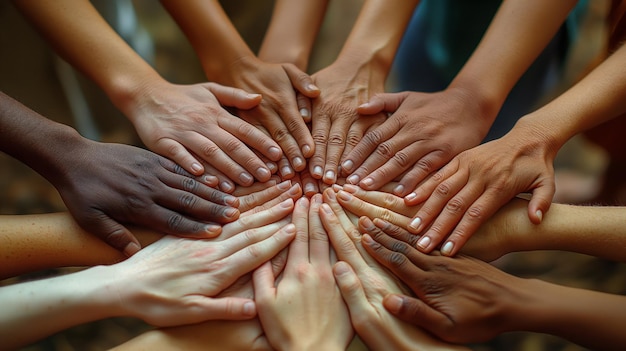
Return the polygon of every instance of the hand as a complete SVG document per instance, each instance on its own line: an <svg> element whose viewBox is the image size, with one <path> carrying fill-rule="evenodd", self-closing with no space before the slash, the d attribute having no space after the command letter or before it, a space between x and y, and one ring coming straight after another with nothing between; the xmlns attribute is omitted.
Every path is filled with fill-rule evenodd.
<svg viewBox="0 0 626 351"><path fill-rule="evenodd" d="M268 219L284 218L293 208L293 202L288 200L263 213L259 213L245 222L235 222L228 227L235 227L237 233L231 233L231 228L226 228L219 240L192 240L170 237L166 237L148 246L129 259L113 266L103 267L109 274L103 273L111 287L104 293L109 294L115 293L125 315L137 317L153 325L162 326L170 326L195 323L210 319L249 319L256 315L255 303L249 299L233 297L212 298L232 284L241 276L251 271L270 259L289 244L295 234L295 227L291 224L282 226L274 222L267 223Z"/></svg>
<svg viewBox="0 0 626 351"><path fill-rule="evenodd" d="M210 83L190 85L176 85L164 82L140 91L130 106L123 109L133 123L140 137L147 147L156 152L175 161L192 174L201 175L204 170L199 158L208 163L240 185L251 185L255 178L263 183L271 178L271 172L267 166L247 145L273 161L277 161L282 155L280 148L273 140L251 125L232 115L222 108L221 104L242 109L251 109L260 102L261 96L257 94L249 94L241 90Z"/></svg>
<svg viewBox="0 0 626 351"><path fill-rule="evenodd" d="M352 333L348 312L332 275L330 246L327 235L322 226L318 214L321 203L321 194L313 196L310 207L309 200L304 197L297 201L292 217L292 221L296 228L296 239L290 244L286 267L277 283L270 264L266 263L255 271L253 275L255 298L260 319L270 344L278 350L305 350L309 349L324 350L345 350L352 338Z"/></svg>
<svg viewBox="0 0 626 351"><path fill-rule="evenodd" d="M393 113L381 126L369 131L346 157L342 164L342 172L350 184L358 184L365 190L375 190L407 171L393 192L399 196L405 196L430 174L443 166L460 152L479 144L488 131L490 118L484 117L479 105L459 89L451 89L440 92L430 93L404 92L400 93L375 95L370 101L360 106L357 112L368 115L383 112Z"/></svg>
<svg viewBox="0 0 626 351"><path fill-rule="evenodd" d="M405 197L407 205L423 204L408 227L409 232L419 233L428 228L416 245L422 252L430 252L448 237L441 249L442 254L450 256L456 254L474 232L502 206L521 192L529 191L533 192L528 208L528 215L533 223L538 224L550 205L555 190L553 162L557 150L541 139L541 131L522 128L518 125L513 130L503 137L464 152L457 156L447 165L423 183L412 193Z"/></svg>
<svg viewBox="0 0 626 351"><path fill-rule="evenodd" d="M241 118L267 132L280 146L284 153L286 162L278 167L284 179L293 174L293 170L298 172L306 168L306 159L313 154L315 145L308 129L301 115L296 97L296 91L309 98L316 98L319 94L319 90L313 83L310 77L291 64L279 64L267 63L251 57L242 59L232 66L236 74L220 81L226 81L230 85L249 91L258 92L264 96L258 107L244 111L238 111Z"/></svg>
<svg viewBox="0 0 626 351"><path fill-rule="evenodd" d="M401 319L425 329L436 336L449 342L462 343L484 342L503 332L511 331L510 318L507 314L509 308L524 301L525 280L509 275L482 261L465 256L447 257L436 254L426 255L416 250L409 245L388 236L370 222L364 221L361 228L372 235L363 234L363 245L370 254L391 271L413 290L417 298L395 294L386 296L383 302L386 309Z"/></svg>
<svg viewBox="0 0 626 351"><path fill-rule="evenodd" d="M61 179L51 179L60 193L68 209L79 224L87 231L94 234L118 250L123 250L128 256L133 254L141 247L133 235L122 223L135 224L161 232L181 236L204 238L220 235L221 226L215 223L224 223L236 220L239 215L237 198L208 187L173 162L143 149L121 144L109 144L87 141L80 149Z"/></svg>
<svg viewBox="0 0 626 351"><path fill-rule="evenodd" d="M348 62L336 62L313 75L313 79L320 89L320 96L313 100L312 111L312 135L315 142L315 153L309 163L309 171L314 178L321 179L327 184L332 184L336 182L338 175L338 167L349 137L351 127L360 117L356 110L359 105L368 100L371 95L384 90L384 81L371 79L371 71L376 70L369 65L361 66ZM369 125L380 123L380 118L373 118L367 117L360 121L358 128L351 133L367 130ZM354 136L350 136L350 140L354 140Z"/></svg>
<svg viewBox="0 0 626 351"><path fill-rule="evenodd" d="M430 350L448 347L425 333L421 330L394 317L382 305L383 297L390 293L402 293L403 289L400 283L392 276L365 251L360 243L360 234L337 205L322 204L320 216L337 256L342 261L336 263L333 270L336 282L349 309L353 327L371 350L397 350L426 349ZM332 201L332 195L328 189L324 194L326 200Z"/></svg>

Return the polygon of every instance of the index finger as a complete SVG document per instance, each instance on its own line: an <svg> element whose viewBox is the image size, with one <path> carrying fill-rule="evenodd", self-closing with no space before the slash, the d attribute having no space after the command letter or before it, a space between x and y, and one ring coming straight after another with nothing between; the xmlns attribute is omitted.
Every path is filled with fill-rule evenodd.
<svg viewBox="0 0 626 351"><path fill-rule="evenodd" d="M302 197L297 201L292 214L292 222L295 226L296 230L296 235L294 241L290 244L286 270L290 271L291 270L298 267L300 264L309 262L309 232L308 223L309 201L306 197Z"/></svg>

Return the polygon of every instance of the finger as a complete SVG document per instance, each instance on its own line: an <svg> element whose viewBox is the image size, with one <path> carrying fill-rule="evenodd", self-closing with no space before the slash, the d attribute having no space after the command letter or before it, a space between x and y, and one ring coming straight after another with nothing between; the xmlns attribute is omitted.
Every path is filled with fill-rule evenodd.
<svg viewBox="0 0 626 351"><path fill-rule="evenodd" d="M361 328L367 325L369 320L374 312L373 308L368 300L361 282L356 273L348 263L340 261L335 264L333 268L333 272L336 283L347 306L349 311L352 323L360 334L364 332Z"/></svg>
<svg viewBox="0 0 626 351"><path fill-rule="evenodd" d="M532 192L532 196L528 206L528 211L529 219L535 224L540 224L543 218L543 216L549 209L553 199L555 191L554 178L552 177L542 181Z"/></svg>
<svg viewBox="0 0 626 351"><path fill-rule="evenodd" d="M295 226L288 224L278 231L261 241L255 242L258 236L254 233L248 241L253 244L244 247L240 250L232 254L226 256L221 264L214 274L222 279L224 286L228 286L241 276L246 273L250 272L269 260L277 254L291 242L295 235ZM235 236L229 240L239 240L239 236ZM256 232L264 234L260 230Z"/></svg>
<svg viewBox="0 0 626 351"><path fill-rule="evenodd" d="M323 267L330 268L330 259L329 255L330 245L328 235L325 230L321 221L319 211L322 204L322 194L316 194L311 199L309 211L309 250L310 262L317 267Z"/></svg>
<svg viewBox="0 0 626 351"><path fill-rule="evenodd" d="M346 158L342 165L342 169L346 172L353 172L347 179L348 183L356 184L368 174L388 160L394 155L396 150L391 149L389 144L383 143L395 135L401 129L397 119L389 118L379 127L371 131L367 132Z"/></svg>
<svg viewBox="0 0 626 351"><path fill-rule="evenodd" d="M294 203L302 196L302 192L301 188L299 184L293 184L290 189L286 192L281 193L278 197L268 201L263 204L253 208L244 213L239 216L244 217L263 211L284 201L291 199Z"/></svg>
<svg viewBox="0 0 626 351"><path fill-rule="evenodd" d="M413 248L416 244L419 236L413 234L407 231L404 226L399 226L383 220L377 218L373 220L374 225L380 229L386 234L396 239L407 243ZM362 233L366 230L372 236L371 230L364 227L358 226ZM367 228L371 228L369 225ZM361 222L358 223L361 225Z"/></svg>
<svg viewBox="0 0 626 351"><path fill-rule="evenodd" d="M275 287L275 275L273 274L271 262L269 261L263 264L254 271L252 277L254 292L255 296L255 300L261 304L265 302L271 301L274 299L276 290Z"/></svg>
<svg viewBox="0 0 626 351"><path fill-rule="evenodd" d="M301 264L309 262L309 232L308 223L309 201L307 198L303 197L296 202L292 216L292 222L295 226L296 230L296 237L289 246L289 250L287 270L293 269L297 269Z"/></svg>
<svg viewBox="0 0 626 351"><path fill-rule="evenodd" d="M356 237L360 236L353 223L347 215L341 205L338 203L334 189L329 188L324 191L323 196L323 202L329 205L339 220L344 230L352 236L356 241Z"/></svg>
<svg viewBox="0 0 626 351"><path fill-rule="evenodd" d="M217 178L218 184L218 189L226 193L232 193L235 189L235 185L230 178L220 171L211 165L202 160L202 163L205 170L205 174L209 174L213 177Z"/></svg>
<svg viewBox="0 0 626 351"><path fill-rule="evenodd" d="M488 215L495 213L497 206L503 205L502 194L495 193L489 191L485 194L488 202L486 208L484 204L475 204L475 202L481 195L484 189L482 185L468 184L463 188L457 190L457 185L451 185L449 189L453 196L446 202L442 204L438 203L437 199L433 200L434 205L431 206L431 199L428 200L415 216L421 220L421 227L430 226L417 243L417 248L423 252L429 252L440 244L443 239L451 233L454 228L461 220L466 213L471 208L470 216L476 218L470 219L471 222L480 221L484 221ZM453 184L452 181L461 186L464 184L455 175L450 178L451 183L445 182L440 184L438 190L444 187L448 190L448 184ZM447 252L451 252L454 248L451 242L445 249ZM472 225L477 229L480 223ZM436 218L432 219L432 214L435 214ZM460 241L464 242L463 238L458 238ZM410 224L408 228L412 228Z"/></svg>
<svg viewBox="0 0 626 351"><path fill-rule="evenodd" d="M246 110L255 107L261 102L262 98L261 94L252 94L240 89L221 85L213 82L203 83L202 86L208 90L214 95L221 105L233 107Z"/></svg>
<svg viewBox="0 0 626 351"><path fill-rule="evenodd" d="M292 64L283 64L282 66L289 78L294 88L300 93L304 95L309 98L314 98L318 97L320 93L320 89L313 83L313 79L307 74L303 72L294 65Z"/></svg>
<svg viewBox="0 0 626 351"><path fill-rule="evenodd" d="M379 145L375 154L369 157L364 163L362 167L364 170L373 169L368 175L365 171L365 177L360 181L359 185L367 190L374 190L378 189L388 182L393 180L403 173L421 159L422 155L420 154L421 148L419 144L415 143L403 148L403 143L393 144L397 141L394 138ZM386 160L382 155L387 152L391 152L392 156ZM405 188L394 189L394 193L403 193Z"/></svg>
<svg viewBox="0 0 626 351"><path fill-rule="evenodd" d="M409 92L402 92L400 93L386 93L376 94L371 97L369 101L365 103L360 105L357 110L359 114L363 114L366 115L379 113L384 111L391 112L395 112L399 108L401 104L406 98Z"/></svg>
<svg viewBox="0 0 626 351"><path fill-rule="evenodd" d="M251 189L246 189L247 194L239 196L239 205L238 207L242 213L247 211L255 207L263 204L270 200L275 198L286 191L291 187L291 181L285 181L268 187L267 188L268 183L256 183L251 187L257 187L258 191L254 191ZM243 188L239 188L233 193L237 195L237 191L243 191Z"/></svg>
<svg viewBox="0 0 626 351"><path fill-rule="evenodd" d="M296 101L300 114L302 118L305 123L311 123L311 116L312 104L310 99L304 95L296 91ZM312 156L312 153L310 154L303 152L304 156L308 157ZM315 150L310 151L313 152Z"/></svg>
<svg viewBox="0 0 626 351"><path fill-rule="evenodd" d="M338 258L343 261L346 261L358 271L360 271L368 268L367 264L359 252L354 242L344 230L339 221L339 220L329 205L324 202L320 207L320 218Z"/></svg>
<svg viewBox="0 0 626 351"><path fill-rule="evenodd" d="M303 190L305 196L310 197L309 198L316 194L320 192L318 184L318 180L314 179L306 169L300 173L300 174Z"/></svg>
<svg viewBox="0 0 626 351"><path fill-rule="evenodd" d="M402 295L390 294L383 299L383 306L392 314L402 320L411 324L419 326L432 333L438 335L440 330L445 330L450 328L452 323L449 318L445 315L432 308L422 301L418 299Z"/></svg>
<svg viewBox="0 0 626 351"><path fill-rule="evenodd" d="M408 217L412 217L417 212L420 207L416 206L406 206L404 199L382 189L378 191L367 191L357 186L349 184L345 184L342 189L355 197L367 203L390 210ZM393 183L391 187L393 187Z"/></svg>
<svg viewBox="0 0 626 351"><path fill-rule="evenodd" d="M181 191L198 197L202 200L215 204L235 207L239 207L239 199L235 196L225 193L210 187L189 177L180 176L170 173L168 174L157 174L158 178L170 189L179 189L176 192L179 196Z"/></svg>
<svg viewBox="0 0 626 351"><path fill-rule="evenodd" d="M360 143L364 136L369 130L373 130L377 128L385 122L386 118L384 115L377 115L375 116L367 116L367 118L362 118L360 117L350 126L346 140L346 144L341 159L341 175L344 177L348 176L357 166L355 166L353 161L350 156L355 147Z"/></svg>
<svg viewBox="0 0 626 351"><path fill-rule="evenodd" d="M133 255L141 249L140 243L130 231L122 225L103 213L97 213L89 217L92 219L85 221L79 221L81 227L98 237L114 248L122 252L129 257Z"/></svg>
<svg viewBox="0 0 626 351"><path fill-rule="evenodd" d="M326 161L326 152L327 154L326 146L331 124L330 116L326 113L316 113L314 109L315 118L312 119L312 129L311 133L315 144L314 150L314 154L309 161L309 171L312 177L316 179L322 179L324 173L324 169ZM313 106L315 110L315 103Z"/></svg>
<svg viewBox="0 0 626 351"><path fill-rule="evenodd" d="M255 317L257 313L255 301L249 299L237 297L211 298L194 295L185 297L186 310L179 315L176 324L193 324L209 320L247 320ZM162 323L156 323L161 326L169 326Z"/></svg>
<svg viewBox="0 0 626 351"><path fill-rule="evenodd" d="M222 229L222 233L219 238L223 240L227 239L239 233L249 229L262 227L263 226L280 220L284 218L292 212L294 204L293 199L287 199L269 208L247 216L242 216L237 220L231 223L226 224Z"/></svg>
<svg viewBox="0 0 626 351"><path fill-rule="evenodd" d="M344 149L348 131L350 125L346 120L345 122L346 116L344 119L336 120L331 126L327 141L326 152L323 181L327 184L334 184L337 179L339 162Z"/></svg>
<svg viewBox="0 0 626 351"><path fill-rule="evenodd" d="M392 223L406 227L412 218L395 212L386 208L373 205L362 200L343 190L340 190L337 195L338 202L347 210L359 216L366 216L372 219L379 218ZM402 200L390 194L381 194L381 197L389 196Z"/></svg>
<svg viewBox="0 0 626 351"><path fill-rule="evenodd" d="M456 173L456 168L443 167L445 168L436 173L428 180L412 193L405 197L405 203L410 206L424 202L424 203L415 216L407 228L410 232L417 233L423 230L432 219L439 214L447 202L462 188L463 184L467 184L470 175L465 171Z"/></svg>
<svg viewBox="0 0 626 351"><path fill-rule="evenodd" d="M178 212L154 203L147 211L150 214L149 217L143 218L136 217L136 222L149 228L164 233L181 237L196 238L212 238L217 236L221 233L222 229L221 225L217 223L209 223L196 220L189 218ZM238 210L233 207L228 210L224 210L225 214L232 215L234 221L239 215ZM221 217L213 213L213 217L217 218Z"/></svg>
<svg viewBox="0 0 626 351"><path fill-rule="evenodd" d="M401 178L398 185L393 189L393 193L399 196L408 196L413 188L414 189L431 174L445 165L449 161L441 150L437 150L429 153L421 157ZM416 195L411 195L417 197L409 202L412 204L416 204L420 202Z"/></svg>
<svg viewBox="0 0 626 351"><path fill-rule="evenodd" d="M190 153L187 148L174 140L169 138L160 138L154 145L150 147L151 150L167 158L180 165L188 172L194 175L199 176L205 172L201 162Z"/></svg>

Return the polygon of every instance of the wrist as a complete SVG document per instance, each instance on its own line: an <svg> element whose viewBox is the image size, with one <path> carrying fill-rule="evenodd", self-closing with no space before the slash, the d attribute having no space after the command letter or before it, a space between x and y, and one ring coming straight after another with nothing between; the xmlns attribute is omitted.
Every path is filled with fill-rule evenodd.
<svg viewBox="0 0 626 351"><path fill-rule="evenodd" d="M488 130L495 120L506 97L506 95L498 94L490 91L487 86L483 85L480 80L475 80L459 78L457 76L445 90L461 96L469 102L478 105L477 111L481 111L479 115L482 119L480 122L485 124Z"/></svg>

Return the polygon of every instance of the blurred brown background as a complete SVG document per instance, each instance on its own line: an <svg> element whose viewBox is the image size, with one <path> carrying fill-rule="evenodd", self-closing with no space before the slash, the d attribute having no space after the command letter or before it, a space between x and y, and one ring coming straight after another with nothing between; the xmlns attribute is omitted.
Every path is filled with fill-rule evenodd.
<svg viewBox="0 0 626 351"><path fill-rule="evenodd" d="M83 135L104 141L140 145L129 122L109 103L104 94L57 58L8 1L2 1L0 5L0 89L48 118L77 127ZM203 81L203 74L193 51L175 24L155 0L137 0L130 2L121 1L136 11L138 30L127 37L146 57L165 78L175 83L193 83ZM562 284L623 294L626 290L626 272L623 265L575 254L551 252L537 252L510 255L498 262L499 266L512 273L523 276L532 276ZM608 163L606 154L583 138L576 138L561 151L557 163L557 193L555 201L573 203L593 201L601 188L604 171ZM54 188L36 173L7 156L0 154L0 214L21 214L63 211L65 207ZM148 327L138 320L119 318L83 325L58 334L40 342L24 350L103 350L125 341ZM311 61L311 73L332 62L348 33L362 0L332 1ZM258 48L272 8L273 0L232 0L222 2L233 21L253 49ZM581 348L553 337L524 333L509 333L483 345L474 345L476 350L580 350ZM596 40L589 40L587 44L580 45L570 68L574 75L598 49ZM106 11L115 1L94 1L114 24L117 17ZM83 94L68 99L67 87L79 87ZM63 272L54 270L18 278L29 279ZM590 37L599 36L595 28L590 28ZM394 85L392 76L389 85ZM6 284L16 280L0 282Z"/></svg>

